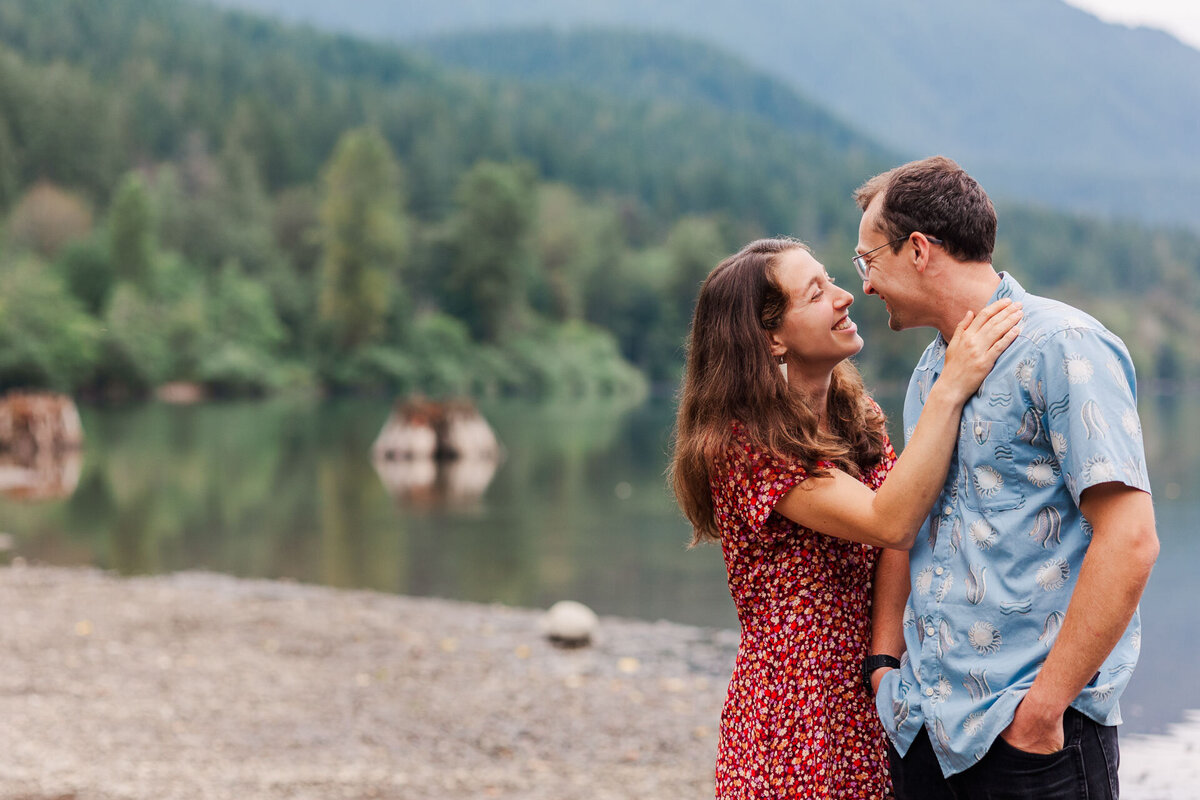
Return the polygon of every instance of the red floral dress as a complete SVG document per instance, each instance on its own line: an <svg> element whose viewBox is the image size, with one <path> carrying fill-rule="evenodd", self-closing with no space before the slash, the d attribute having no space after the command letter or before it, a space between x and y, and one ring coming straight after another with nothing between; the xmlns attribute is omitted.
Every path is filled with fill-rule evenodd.
<svg viewBox="0 0 1200 800"><path fill-rule="evenodd" d="M860 667L869 646L871 591L877 548L825 535L800 526L772 511L778 500L808 475L802 467L753 449L735 423L735 444L714 466L711 485L731 594L736 604L741 628L740 647L721 718L715 793L721 799L780 798L874 800L891 796L886 743L872 700L862 685ZM877 490L897 457L888 442L883 460L860 480Z"/></svg>

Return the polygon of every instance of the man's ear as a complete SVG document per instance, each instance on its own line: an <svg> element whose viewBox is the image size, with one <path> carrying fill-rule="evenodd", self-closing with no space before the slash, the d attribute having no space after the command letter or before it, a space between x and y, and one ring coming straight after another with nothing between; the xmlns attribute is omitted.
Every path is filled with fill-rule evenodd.
<svg viewBox="0 0 1200 800"><path fill-rule="evenodd" d="M919 274L924 272L928 265L932 251L932 246L923 234L917 232L911 235L911 241L913 253L913 264L916 270Z"/></svg>

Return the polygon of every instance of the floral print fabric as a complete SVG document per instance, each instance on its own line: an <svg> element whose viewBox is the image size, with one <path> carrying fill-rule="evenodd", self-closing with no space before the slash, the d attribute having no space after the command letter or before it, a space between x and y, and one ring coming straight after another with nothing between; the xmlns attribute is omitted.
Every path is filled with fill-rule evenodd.
<svg viewBox="0 0 1200 800"><path fill-rule="evenodd" d="M734 445L714 466L711 479L714 505L731 592L741 624L740 646L721 719L715 792L719 799L836 798L863 800L891 797L885 739L872 702L861 683L860 665L869 645L871 588L878 549L808 530L773 512L778 500L808 475L802 467L753 449L736 424ZM884 460L860 479L873 489L878 488L896 457L888 443Z"/></svg>
<svg viewBox="0 0 1200 800"><path fill-rule="evenodd" d="M1008 297L1023 304L1022 333L998 359L991 373L963 409L956 451L941 494L910 552L911 591L904 617L906 652L900 669L885 674L877 697L878 710L898 752L904 755L924 725L945 775L958 773L975 765L1010 721L1057 638L1090 542L1091 529L1079 508L1080 495L1089 487L1113 481L1149 492L1132 363L1122 342L1089 315L1062 303L1027 293L1014 278L1001 272L1001 282L991 300ZM1140 644L1140 621L1137 613L1095 677L1070 705L1104 726L1121 723L1119 699L1136 665ZM905 404L905 436L909 436L943 367L947 344L940 334L927 349L913 374Z"/></svg>

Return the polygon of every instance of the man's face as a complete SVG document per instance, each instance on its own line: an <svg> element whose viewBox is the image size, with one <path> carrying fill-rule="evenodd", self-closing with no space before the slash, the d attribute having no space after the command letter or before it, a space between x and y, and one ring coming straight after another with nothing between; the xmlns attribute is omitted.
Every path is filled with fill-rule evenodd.
<svg viewBox="0 0 1200 800"><path fill-rule="evenodd" d="M863 281L864 294L875 294L884 302L889 315L889 327L897 332L917 325L912 319L913 309L911 305L914 296L911 242L903 242L898 253L886 245L892 238L881 229L879 219L882 194L875 197L864 212L860 224L856 254L867 253L868 278Z"/></svg>

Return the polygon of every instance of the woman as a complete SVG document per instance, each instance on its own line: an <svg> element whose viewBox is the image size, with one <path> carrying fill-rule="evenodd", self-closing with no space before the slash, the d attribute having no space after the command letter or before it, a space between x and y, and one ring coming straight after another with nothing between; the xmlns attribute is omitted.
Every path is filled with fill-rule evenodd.
<svg viewBox="0 0 1200 800"><path fill-rule="evenodd" d="M847 313L854 297L836 285L802 242L787 238L755 241L717 266L702 285L694 316L678 416L672 474L677 499L694 527L694 542L720 540L743 633L721 721L716 780L718 798L882 798L890 795L885 740L859 669L870 639L870 604L873 581L908 580L903 562L876 573L881 548L908 549L941 488L951 458L962 407L1016 333L1020 310L1004 300L962 320L949 347L944 371L931 390L924 413L899 461L885 433L883 412L866 394L856 369L849 361L864 345ZM876 637L901 649L900 631Z"/></svg>

